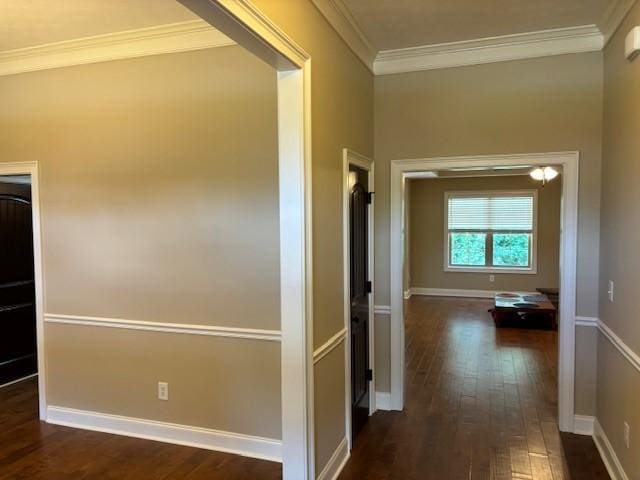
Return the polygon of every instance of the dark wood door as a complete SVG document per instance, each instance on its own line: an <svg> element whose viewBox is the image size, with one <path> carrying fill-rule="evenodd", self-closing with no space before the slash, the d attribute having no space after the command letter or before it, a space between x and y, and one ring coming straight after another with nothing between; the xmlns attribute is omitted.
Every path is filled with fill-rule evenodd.
<svg viewBox="0 0 640 480"><path fill-rule="evenodd" d="M4 183L0 183L0 360L0 385L37 372L36 343L36 328L34 282L33 243L31 196L30 185Z"/></svg>
<svg viewBox="0 0 640 480"><path fill-rule="evenodd" d="M350 167L351 184L350 199L350 256L351 260L350 271L351 356L352 404L352 445L368 419L369 413L370 383L371 374L369 362L369 294L371 290L368 267L368 215L370 196L366 186L368 182L368 173L356 167Z"/></svg>

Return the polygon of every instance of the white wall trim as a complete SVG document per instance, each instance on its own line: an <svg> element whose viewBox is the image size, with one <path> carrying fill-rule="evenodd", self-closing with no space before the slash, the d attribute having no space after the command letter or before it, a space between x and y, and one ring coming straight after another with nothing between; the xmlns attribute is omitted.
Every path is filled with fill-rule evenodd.
<svg viewBox="0 0 640 480"><path fill-rule="evenodd" d="M327 463L318 476L316 480L336 480L339 476L347 462L350 456L347 440L345 436L342 440Z"/></svg>
<svg viewBox="0 0 640 480"><path fill-rule="evenodd" d="M212 450L272 461L281 462L281 454L282 444L280 440L203 428L101 413L54 406L48 406L47 422L53 424L162 442Z"/></svg>
<svg viewBox="0 0 640 480"><path fill-rule="evenodd" d="M594 441L607 470L612 480L630 480L624 469L614 449L602 427L596 418L594 422L594 431L593 435Z"/></svg>
<svg viewBox="0 0 640 480"><path fill-rule="evenodd" d="M154 55L181 52L232 45L236 43L203 20L191 20L187 21L150 27L100 35L0 52L0 76L40 70Z"/></svg>
<svg viewBox="0 0 640 480"><path fill-rule="evenodd" d="M563 169L562 223L564 227L561 237L560 259L561 267L560 283L559 336L559 357L558 388L559 427L561 431L572 432L574 427L575 341L577 240L579 152L554 152L525 154L429 158L392 161L390 177L391 191L390 253L391 313L391 409L402 410L404 406L405 387L403 270L402 215L406 172L435 171L454 168L471 168L483 166L518 166L561 165Z"/></svg>
<svg viewBox="0 0 640 480"><path fill-rule="evenodd" d="M377 52L371 44L366 36L359 27L348 8L342 0L312 0L316 7L348 46L371 71L373 71L373 63Z"/></svg>
<svg viewBox="0 0 640 480"><path fill-rule="evenodd" d="M640 371L640 356L635 352L609 327L601 320L597 320L598 329L632 365L636 370Z"/></svg>
<svg viewBox="0 0 640 480"><path fill-rule="evenodd" d="M591 416L579 415L574 415L574 426L573 433L581 435L585 435L592 436L594 432L594 425L595 417Z"/></svg>
<svg viewBox="0 0 640 480"><path fill-rule="evenodd" d="M376 314L383 315L390 315L391 311L391 307L387 305L375 305L374 309L374 313Z"/></svg>
<svg viewBox="0 0 640 480"><path fill-rule="evenodd" d="M374 63L374 71L376 75L383 75L498 62L601 50L604 44L603 35L595 25L581 26L493 37L392 50L380 51Z"/></svg>
<svg viewBox="0 0 640 480"><path fill-rule="evenodd" d="M598 318L594 317L593 317L576 316L575 322L576 326L597 328L598 326Z"/></svg>
<svg viewBox="0 0 640 480"><path fill-rule="evenodd" d="M44 281L42 257L41 213L40 202L39 171L38 162L14 162L0 163L0 175L29 175L31 179L31 198L33 233L34 273L35 302L36 306L36 330L38 381L38 392L39 414L41 420L46 420L47 411L46 370L44 322Z"/></svg>
<svg viewBox="0 0 640 480"><path fill-rule="evenodd" d="M313 358L314 365L324 358L336 348L343 343L346 337L347 333L346 329L343 328L328 340L324 344L314 351Z"/></svg>
<svg viewBox="0 0 640 480"><path fill-rule="evenodd" d="M277 330L269 330L229 327L193 324L168 323L148 321L108 318L84 316L53 314L45 313L45 323L51 323L73 325L148 331L155 332L196 335L201 335L281 342L281 332Z"/></svg>
<svg viewBox="0 0 640 480"><path fill-rule="evenodd" d="M603 16L601 23L601 28L604 38L604 45L606 46L623 22L629 12L638 0L614 0L608 7Z"/></svg>
<svg viewBox="0 0 640 480"><path fill-rule="evenodd" d="M403 296L405 300L406 300L410 299L412 295L411 288L405 290Z"/></svg>
<svg viewBox="0 0 640 480"><path fill-rule="evenodd" d="M386 411L391 410L391 393L389 392L375 391L376 401L376 406L378 410Z"/></svg>
<svg viewBox="0 0 640 480"><path fill-rule="evenodd" d="M493 299L497 293L524 293L533 295L537 292L514 292L503 290L476 290L454 289L424 288L422 287L411 287L411 295L428 296L451 297L478 298L489 298Z"/></svg>

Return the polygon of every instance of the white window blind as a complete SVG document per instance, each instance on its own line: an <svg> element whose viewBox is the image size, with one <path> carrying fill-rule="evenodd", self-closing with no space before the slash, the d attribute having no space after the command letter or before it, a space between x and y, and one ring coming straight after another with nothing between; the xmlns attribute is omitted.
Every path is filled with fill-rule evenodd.
<svg viewBox="0 0 640 480"><path fill-rule="evenodd" d="M450 196L448 200L448 229L462 231L476 230L521 231L533 231L534 194L517 195L499 194L501 195L455 196Z"/></svg>

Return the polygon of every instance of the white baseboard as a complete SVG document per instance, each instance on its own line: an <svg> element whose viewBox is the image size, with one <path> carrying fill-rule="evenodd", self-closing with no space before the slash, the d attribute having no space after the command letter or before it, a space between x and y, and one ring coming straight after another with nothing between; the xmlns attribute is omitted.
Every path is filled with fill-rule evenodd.
<svg viewBox="0 0 640 480"><path fill-rule="evenodd" d="M404 299L408 299L412 297L411 289L407 289L409 290L404 291Z"/></svg>
<svg viewBox="0 0 640 480"><path fill-rule="evenodd" d="M412 287L410 291L412 295L432 296L451 297L480 298L494 298L497 293L517 293L503 290L476 290L454 289L425 288L419 287ZM516 292L519 293L526 293L535 294L535 292Z"/></svg>
<svg viewBox="0 0 640 480"><path fill-rule="evenodd" d="M375 391L376 409L381 410L387 411L391 410L391 393L387 392Z"/></svg>
<svg viewBox="0 0 640 480"><path fill-rule="evenodd" d="M317 480L333 480L337 479L347 462L350 456L347 439L343 438L334 453L320 473L317 478Z"/></svg>
<svg viewBox="0 0 640 480"><path fill-rule="evenodd" d="M254 458L282 462L282 442L279 440L202 428L100 413L53 406L49 406L47 410L47 422L52 424L127 436L230 453Z"/></svg>
<svg viewBox="0 0 640 480"><path fill-rule="evenodd" d="M628 476L624 470L606 434L596 418L594 422L594 431L593 438L602 459L612 480L629 480Z"/></svg>
<svg viewBox="0 0 640 480"><path fill-rule="evenodd" d="M573 433L576 434L583 435L592 436L594 432L594 425L595 417L591 416L579 415L574 415L574 426Z"/></svg>

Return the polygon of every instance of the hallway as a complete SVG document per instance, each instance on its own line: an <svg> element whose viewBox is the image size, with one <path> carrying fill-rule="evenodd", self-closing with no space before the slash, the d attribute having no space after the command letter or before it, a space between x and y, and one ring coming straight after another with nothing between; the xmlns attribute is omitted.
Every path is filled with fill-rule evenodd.
<svg viewBox="0 0 640 480"><path fill-rule="evenodd" d="M492 304L490 300L424 297L414 297L408 301L406 326L407 404L404 412L378 412L372 417L356 442L352 455L340 478L344 480L479 479L584 480L609 479L606 470L590 437L558 433L557 414L557 332L537 330L496 329L488 312Z"/></svg>

